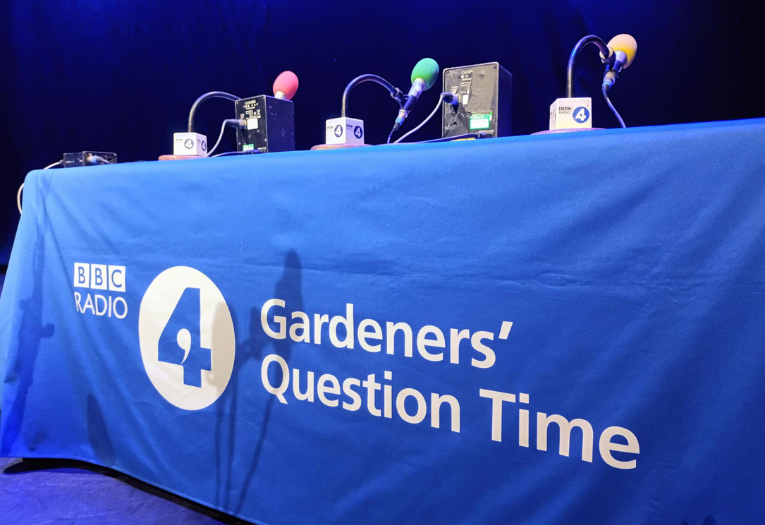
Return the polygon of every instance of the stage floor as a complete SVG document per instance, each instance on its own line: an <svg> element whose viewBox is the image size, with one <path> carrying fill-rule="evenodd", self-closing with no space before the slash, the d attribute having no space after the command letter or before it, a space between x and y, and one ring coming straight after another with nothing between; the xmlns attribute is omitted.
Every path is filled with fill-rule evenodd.
<svg viewBox="0 0 765 525"><path fill-rule="evenodd" d="M223 523L228 524L242 524L247 523L220 513L168 493L112 470L82 462L66 460L0 458L0 506L3 523L26 524L56 524L101 525L113 523L128 524L183 524L206 525Z"/></svg>

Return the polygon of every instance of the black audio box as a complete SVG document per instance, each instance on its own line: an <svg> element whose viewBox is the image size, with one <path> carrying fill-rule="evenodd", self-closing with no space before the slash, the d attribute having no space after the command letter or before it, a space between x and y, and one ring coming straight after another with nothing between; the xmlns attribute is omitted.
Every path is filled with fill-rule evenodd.
<svg viewBox="0 0 765 525"><path fill-rule="evenodd" d="M90 166L105 164L114 164L118 162L117 154L113 152L87 151L81 151L83 152L65 153L63 155L62 167L64 168Z"/></svg>
<svg viewBox="0 0 765 525"><path fill-rule="evenodd" d="M235 102L237 118L245 120L246 124L245 129L237 129L237 151L245 151L258 150L262 152L270 152L291 151L295 150L294 106L292 101L263 95L241 99Z"/></svg>
<svg viewBox="0 0 765 525"><path fill-rule="evenodd" d="M459 106L455 109L452 105L444 104L442 111L442 138L481 132L490 136L509 136L511 132L511 113L512 75L497 62L444 69L443 74L443 91L455 93L459 98Z"/></svg>

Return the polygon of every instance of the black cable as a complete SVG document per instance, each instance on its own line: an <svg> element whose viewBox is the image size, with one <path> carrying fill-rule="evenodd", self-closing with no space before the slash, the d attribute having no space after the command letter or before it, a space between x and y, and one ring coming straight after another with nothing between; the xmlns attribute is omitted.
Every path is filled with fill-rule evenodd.
<svg viewBox="0 0 765 525"><path fill-rule="evenodd" d="M397 101L400 108L406 99L406 95L402 91L380 76L372 74L365 74L357 77L348 83L343 93L341 107L341 117L346 118L347 100L350 92L356 87L362 83L367 82L374 82L382 86L388 90L392 98Z"/></svg>
<svg viewBox="0 0 765 525"><path fill-rule="evenodd" d="M421 143L431 143L450 142L460 140L475 139L479 139L492 138L492 135L490 135L484 131L477 132L458 135L436 139L426 140Z"/></svg>
<svg viewBox="0 0 765 525"><path fill-rule="evenodd" d="M474 140L492 138L494 137L484 131L477 131L479 132L470 133L434 139L413 142L401 143L393 143L396 144L420 144L441 143L458 141L463 140Z"/></svg>
<svg viewBox="0 0 765 525"><path fill-rule="evenodd" d="M201 103L212 98L220 98L236 102L241 98L232 94L220 91L213 91L201 95L193 104L189 114L188 123L188 132L194 132L195 130L194 122L196 110Z"/></svg>
<svg viewBox="0 0 765 525"><path fill-rule="evenodd" d="M97 165L102 165L111 164L110 160L101 156L94 154L90 154L86 157L86 161L92 164Z"/></svg>
<svg viewBox="0 0 765 525"><path fill-rule="evenodd" d="M600 51L603 57L602 61L607 64L613 63L615 55L601 38L595 35L587 35L578 41L574 47L570 55L567 67L566 82L566 97L570 98L574 97L574 68L575 62L582 49L588 44L594 44Z"/></svg>
<svg viewBox="0 0 765 525"><path fill-rule="evenodd" d="M222 157L229 156L236 156L251 155L264 153L259 150L249 150L247 151L239 151L225 152L209 157L212 158Z"/></svg>
<svg viewBox="0 0 765 525"><path fill-rule="evenodd" d="M607 104L619 122L622 128L627 128L622 118L610 100L607 93L609 88L604 84L602 88L602 93L604 97Z"/></svg>

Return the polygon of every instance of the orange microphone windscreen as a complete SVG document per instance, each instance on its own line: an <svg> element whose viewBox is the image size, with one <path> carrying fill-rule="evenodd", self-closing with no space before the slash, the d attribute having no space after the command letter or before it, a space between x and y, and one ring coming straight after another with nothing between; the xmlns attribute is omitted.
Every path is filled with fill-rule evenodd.
<svg viewBox="0 0 765 525"><path fill-rule="evenodd" d="M614 37L608 42L608 46L615 52L621 51L625 54L626 60L623 65L623 69L629 67L634 60L637 49L637 42L633 36L626 34L619 34Z"/></svg>

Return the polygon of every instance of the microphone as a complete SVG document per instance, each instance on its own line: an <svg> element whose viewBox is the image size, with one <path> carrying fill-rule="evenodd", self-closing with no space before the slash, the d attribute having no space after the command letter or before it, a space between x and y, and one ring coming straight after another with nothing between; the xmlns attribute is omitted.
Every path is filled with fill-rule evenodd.
<svg viewBox="0 0 765 525"><path fill-rule="evenodd" d="M621 34L614 37L608 42L608 46L613 52L615 56L613 62L607 64L603 80L603 89L608 90L613 86L621 71L631 65L634 60L637 49L637 42L633 36L626 34ZM602 52L600 58L604 58Z"/></svg>
<svg viewBox="0 0 765 525"><path fill-rule="evenodd" d="M595 35L588 35L579 40L574 47L570 55L567 67L566 80L566 98L558 99L550 106L550 130L571 130L583 128L592 129L591 106L591 98L587 97L576 98L574 94L574 65L579 54L586 45L593 44L599 49L601 61L606 65L601 91L607 104L616 117L622 128L626 127L623 120L609 99L608 92L613 86L621 71L631 65L634 60L637 49L637 42L631 35L621 34L614 37L606 44L602 39Z"/></svg>
<svg viewBox="0 0 765 525"><path fill-rule="evenodd" d="M435 83L439 74L439 66L435 60L428 58L424 58L417 63L412 71L411 78L412 86L400 111L393 127L392 133L399 129L404 122L410 112L414 107L423 91L430 89Z"/></svg>
<svg viewBox="0 0 765 525"><path fill-rule="evenodd" d="M294 97L299 85L298 78L292 71L283 71L275 80L273 86L274 98L290 100Z"/></svg>

